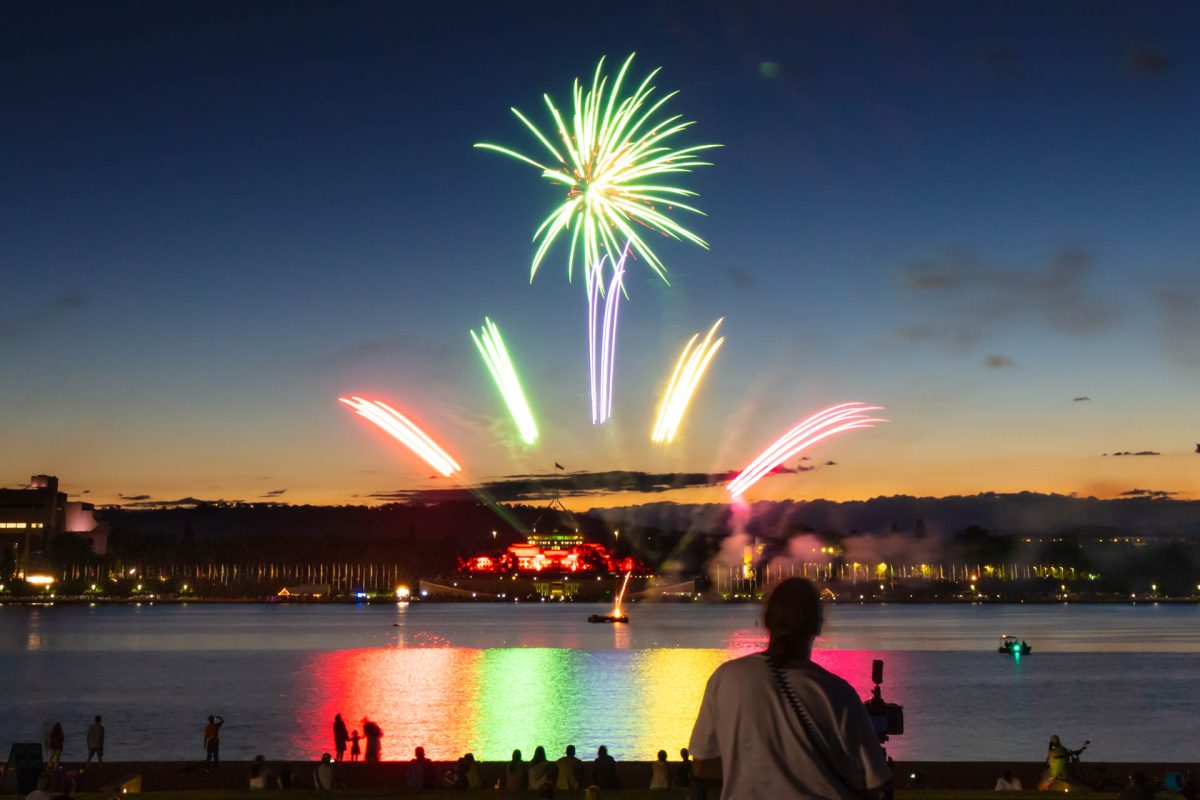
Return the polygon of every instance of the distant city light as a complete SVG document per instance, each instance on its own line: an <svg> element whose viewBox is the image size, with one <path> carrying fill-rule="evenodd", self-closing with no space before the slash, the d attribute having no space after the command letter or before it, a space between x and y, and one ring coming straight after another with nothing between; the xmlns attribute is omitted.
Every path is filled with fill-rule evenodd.
<svg viewBox="0 0 1200 800"><path fill-rule="evenodd" d="M411 594L411 590L406 586L398 586L395 590L395 596L400 600L405 600L409 598Z"/></svg>

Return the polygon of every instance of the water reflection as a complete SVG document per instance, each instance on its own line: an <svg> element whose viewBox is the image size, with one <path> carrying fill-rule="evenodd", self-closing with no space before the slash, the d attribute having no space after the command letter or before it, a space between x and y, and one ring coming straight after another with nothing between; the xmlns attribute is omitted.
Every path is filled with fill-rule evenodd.
<svg viewBox="0 0 1200 800"><path fill-rule="evenodd" d="M367 716L384 728L384 760L404 760L420 744L435 759L452 759L468 750L485 759L506 759L515 747L529 754L540 743L551 755L574 743L585 756L602 743L619 759L651 760L659 749L673 750L686 746L709 674L726 659L746 654L740 638L738 649L664 648L592 652L561 648L497 648L484 650L452 647L360 649L313 655L303 673L311 676L318 703L299 712L292 748L299 753L319 753L330 749L332 717L340 712L352 728L361 726L360 720ZM883 655L874 651L817 651L815 661L847 679L863 696L869 693L872 660ZM904 653L888 655L885 696L900 696L908 661Z"/></svg>

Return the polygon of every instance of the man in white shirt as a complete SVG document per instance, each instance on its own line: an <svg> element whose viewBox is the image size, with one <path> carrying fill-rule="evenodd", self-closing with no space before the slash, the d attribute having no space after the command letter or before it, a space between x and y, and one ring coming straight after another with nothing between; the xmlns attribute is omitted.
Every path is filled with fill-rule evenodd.
<svg viewBox="0 0 1200 800"><path fill-rule="evenodd" d="M50 775L43 774L38 778L35 790L26 795L26 800L51 800L51 796L48 792L50 781Z"/></svg>
<svg viewBox="0 0 1200 800"><path fill-rule="evenodd" d="M725 662L710 676L690 742L697 778L723 781L721 800L751 800L755 798L819 798L831 800L856 800L884 788L891 777L884 753L860 698L846 681L811 662L812 643L822 627L821 605L816 588L807 580L793 577L778 584L765 602L764 621L770 636L768 651ZM775 676L772 665L777 666L784 685ZM795 706L784 693L791 692Z"/></svg>

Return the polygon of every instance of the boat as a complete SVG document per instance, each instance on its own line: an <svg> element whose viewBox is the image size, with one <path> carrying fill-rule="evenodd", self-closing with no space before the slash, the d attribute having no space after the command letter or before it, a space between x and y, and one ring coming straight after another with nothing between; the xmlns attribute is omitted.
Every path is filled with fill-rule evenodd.
<svg viewBox="0 0 1200 800"><path fill-rule="evenodd" d="M998 653L1017 657L1031 654L1032 648L1028 643L1013 636L1006 634L1002 635L1000 644L997 650Z"/></svg>
<svg viewBox="0 0 1200 800"><path fill-rule="evenodd" d="M629 619L623 611L623 602L626 589L631 575L631 571L626 574L620 591L617 597L613 610L610 614L592 614L586 619L590 623L628 623Z"/></svg>

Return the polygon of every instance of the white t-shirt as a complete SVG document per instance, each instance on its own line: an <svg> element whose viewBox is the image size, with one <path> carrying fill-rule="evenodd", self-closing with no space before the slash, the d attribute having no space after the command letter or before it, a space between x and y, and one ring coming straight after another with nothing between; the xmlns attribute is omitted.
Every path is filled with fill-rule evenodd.
<svg viewBox="0 0 1200 800"><path fill-rule="evenodd" d="M1015 777L1010 781L1001 776L997 781L994 791L1022 791L1022 785L1020 779Z"/></svg>
<svg viewBox="0 0 1200 800"><path fill-rule="evenodd" d="M688 748L696 760L720 758L723 775L722 800L750 800L754 798L814 798L848 800L853 796L814 750L807 729L781 694L763 653L729 661L717 668L709 679ZM813 721L821 738L820 746L843 777L858 789L882 787L891 777L886 758L860 698L846 681L813 663L807 662L784 669L792 688Z"/></svg>

